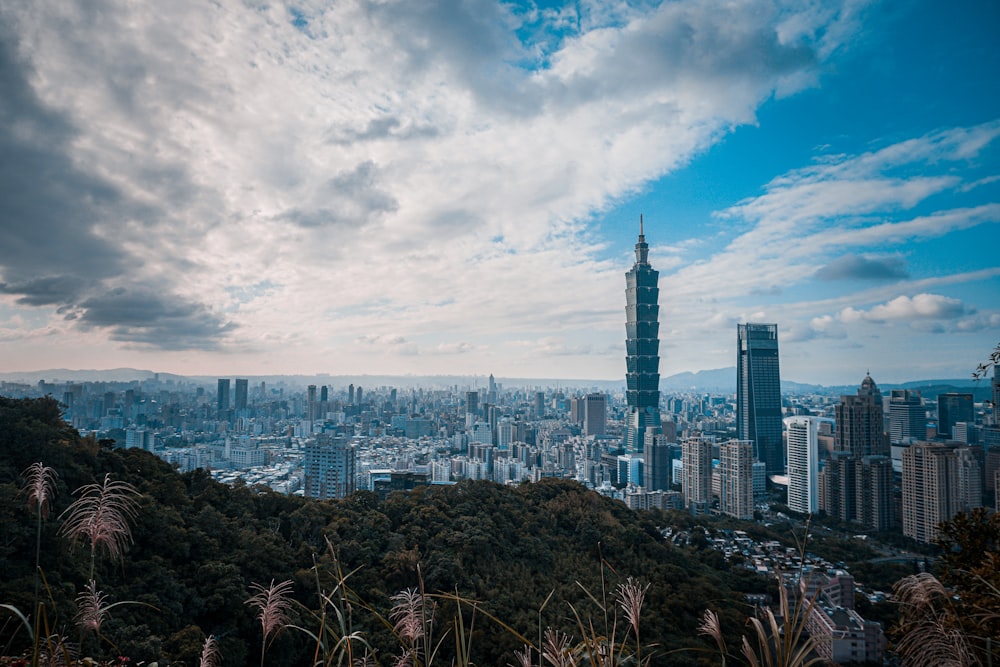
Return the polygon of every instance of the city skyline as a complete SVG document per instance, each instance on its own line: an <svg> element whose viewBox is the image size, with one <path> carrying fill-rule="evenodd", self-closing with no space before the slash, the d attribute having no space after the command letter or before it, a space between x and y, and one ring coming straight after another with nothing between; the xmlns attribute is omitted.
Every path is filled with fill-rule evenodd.
<svg viewBox="0 0 1000 667"><path fill-rule="evenodd" d="M782 378L828 385L856 384L868 369L881 384L936 377L967 377L995 346L1000 328L1000 160L1000 92L994 84L1000 56L994 37L1000 6L983 1L948 9L928 1L818 3L800 11L766 2L527 5L477 2L456 6L381 3L148 6L107 1L98 7L50 2L9 2L0 39L4 91L0 129L0 372L69 368L144 368L187 375L248 376L283 374L454 374L613 380L625 377L622 276L643 213L651 263L660 271L660 376L732 366L736 322L777 322L780 331Z"/></svg>

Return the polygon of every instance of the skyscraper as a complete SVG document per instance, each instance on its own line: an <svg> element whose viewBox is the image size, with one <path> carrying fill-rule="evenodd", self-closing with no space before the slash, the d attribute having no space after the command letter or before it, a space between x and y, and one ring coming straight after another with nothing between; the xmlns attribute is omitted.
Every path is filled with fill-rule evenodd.
<svg viewBox="0 0 1000 667"><path fill-rule="evenodd" d="M882 397L876 384L870 375L866 375L859 388L856 395L842 395L839 403L835 408L835 440L834 447L836 451L847 452L856 457L888 455L885 438Z"/></svg>
<svg viewBox="0 0 1000 667"><path fill-rule="evenodd" d="M805 514L817 513L819 509L818 496L818 419L807 416L795 416L784 420L787 430L788 456L788 507L794 511Z"/></svg>
<svg viewBox="0 0 1000 667"><path fill-rule="evenodd" d="M737 439L755 442L755 454L758 460L765 462L767 474L780 474L784 472L785 463L782 439L782 421L777 324L746 323L738 325L737 394Z"/></svg>
<svg viewBox="0 0 1000 667"><path fill-rule="evenodd" d="M927 438L926 415L921 396L919 390L893 389L890 395L889 405L890 425L889 431L892 443L898 443L910 438L923 440Z"/></svg>
<svg viewBox="0 0 1000 667"><path fill-rule="evenodd" d="M648 262L648 245L645 240L642 219L640 215L640 231L635 248L635 264L626 274L626 398L627 406L626 425L623 445L627 452L643 452L646 430L658 430L660 426L659 397L658 274Z"/></svg>
<svg viewBox="0 0 1000 667"><path fill-rule="evenodd" d="M587 395L584 400L584 436L599 435L605 435L607 430L607 407L606 396L602 393L593 393Z"/></svg>
<svg viewBox="0 0 1000 667"><path fill-rule="evenodd" d="M938 394L938 424L937 433L939 438L955 439L953 431L955 424L961 422L975 422L973 395L969 393L949 393Z"/></svg>
<svg viewBox="0 0 1000 667"><path fill-rule="evenodd" d="M218 379L217 386L217 413L220 418L225 418L230 406L230 379Z"/></svg>
<svg viewBox="0 0 1000 667"><path fill-rule="evenodd" d="M248 406L248 379L238 379L235 380L235 408L237 411L246 410Z"/></svg>
<svg viewBox="0 0 1000 667"><path fill-rule="evenodd" d="M720 446L721 487L720 492L720 511L739 519L752 520L754 511L753 466L753 443L745 440L730 440Z"/></svg>

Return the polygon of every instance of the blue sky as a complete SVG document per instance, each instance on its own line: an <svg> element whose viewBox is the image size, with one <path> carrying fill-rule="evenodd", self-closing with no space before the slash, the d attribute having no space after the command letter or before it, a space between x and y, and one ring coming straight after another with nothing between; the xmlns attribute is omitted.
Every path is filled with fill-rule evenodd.
<svg viewBox="0 0 1000 667"><path fill-rule="evenodd" d="M0 141L0 371L132 367L191 374L244 375L285 373L494 374L501 376L613 379L624 375L624 282L641 213L661 281L662 374L734 365L737 321L778 322L784 378L827 384L858 383L868 369L879 383L934 377L967 377L1000 339L1000 46L1000 9L995 2L706 2L576 3L409 2L177 3L154 6L111 0L77 3L12 1L2 9Z"/></svg>

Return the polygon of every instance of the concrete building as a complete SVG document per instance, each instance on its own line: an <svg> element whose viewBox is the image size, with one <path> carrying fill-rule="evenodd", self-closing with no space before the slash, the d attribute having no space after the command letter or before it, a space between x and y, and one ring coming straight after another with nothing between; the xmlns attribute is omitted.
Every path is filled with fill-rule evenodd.
<svg viewBox="0 0 1000 667"><path fill-rule="evenodd" d="M744 520L752 520L754 513L753 443L748 440L730 440L720 446L720 510L725 514Z"/></svg>
<svg viewBox="0 0 1000 667"><path fill-rule="evenodd" d="M710 439L699 436L694 436L685 439L682 443L682 475L683 479L682 488L685 500L685 505L692 513L699 514L707 512L711 505L712 497L712 443Z"/></svg>
<svg viewBox="0 0 1000 667"><path fill-rule="evenodd" d="M889 398L890 432L890 439L892 443L900 443L911 439L926 440L927 434L926 413L919 390L893 389Z"/></svg>
<svg viewBox="0 0 1000 667"><path fill-rule="evenodd" d="M891 458L885 456L867 456L855 460L855 470L856 492L854 506L856 510L856 520L869 530L882 531L889 530L895 527L893 507L893 475Z"/></svg>
<svg viewBox="0 0 1000 667"><path fill-rule="evenodd" d="M810 514L819 512L818 476L818 428L819 422L816 418L808 416L797 416L784 419L787 432L788 507L794 511L806 514Z"/></svg>
<svg viewBox="0 0 1000 667"><path fill-rule="evenodd" d="M850 452L855 457L888 455L889 451L885 435L882 396L876 384L870 375L866 375L859 388L856 395L843 395L835 409L835 434L834 451Z"/></svg>
<svg viewBox="0 0 1000 667"><path fill-rule="evenodd" d="M960 510L957 457L953 450L943 445L934 445L923 442L906 447L902 456L903 483L902 488L902 512L903 534L923 542L932 542L937 538L937 524L951 519Z"/></svg>
<svg viewBox="0 0 1000 667"><path fill-rule="evenodd" d="M333 436L326 434L320 434L306 442L304 455L304 490L307 497L328 499L345 497L354 493L356 485L355 474L356 474L355 449L345 436Z"/></svg>
<svg viewBox="0 0 1000 667"><path fill-rule="evenodd" d="M585 436L605 435L607 432L607 398L605 394L601 393L590 393L584 399L583 432Z"/></svg>

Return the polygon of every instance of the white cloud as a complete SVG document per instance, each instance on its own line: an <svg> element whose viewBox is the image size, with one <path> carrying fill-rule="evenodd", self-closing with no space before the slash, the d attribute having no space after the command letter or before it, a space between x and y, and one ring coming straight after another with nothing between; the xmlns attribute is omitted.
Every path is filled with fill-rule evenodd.
<svg viewBox="0 0 1000 667"><path fill-rule="evenodd" d="M863 310L847 307L840 312L839 317L845 323L864 321L880 323L888 321L906 321L936 319L955 319L967 313L967 308L961 300L936 294L921 293L911 297L903 295L895 298L883 304L876 305L867 310Z"/></svg>

